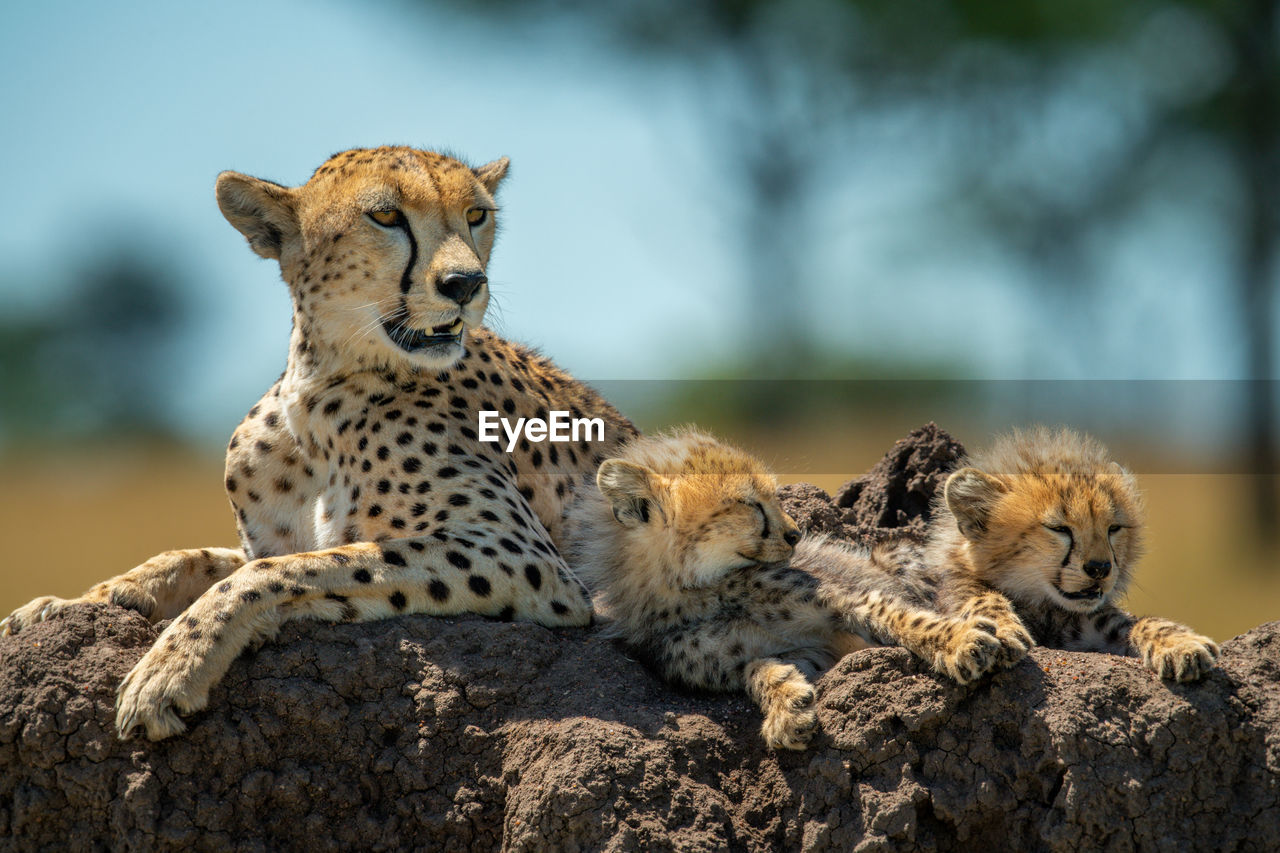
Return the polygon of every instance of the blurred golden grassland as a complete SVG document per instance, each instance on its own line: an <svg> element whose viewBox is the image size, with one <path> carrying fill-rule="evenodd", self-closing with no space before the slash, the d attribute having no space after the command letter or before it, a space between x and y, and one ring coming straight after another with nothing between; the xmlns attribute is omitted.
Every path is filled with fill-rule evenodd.
<svg viewBox="0 0 1280 853"><path fill-rule="evenodd" d="M0 614L40 594L75 596L94 583L129 569L159 551L175 548L236 545L233 519L221 486L222 466L217 458L172 448L149 450L136 447L12 454L0 459L0 530L8 552L0 576ZM1248 476L1211 474L1141 474L1141 470L1169 470L1154 463L1137 467L1149 507L1149 550L1128 600L1131 610L1178 619L1222 641L1280 615L1280 553L1264 549L1250 533ZM847 431L800 435L730 432L729 436L770 461L783 483L809 481L831 492L875 463L904 431L898 425L864 429L852 440Z"/></svg>

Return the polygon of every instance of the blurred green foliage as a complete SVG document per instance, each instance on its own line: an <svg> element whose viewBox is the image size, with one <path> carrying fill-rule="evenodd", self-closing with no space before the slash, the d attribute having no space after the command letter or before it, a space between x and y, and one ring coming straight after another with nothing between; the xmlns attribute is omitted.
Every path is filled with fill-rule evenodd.
<svg viewBox="0 0 1280 853"><path fill-rule="evenodd" d="M84 260L63 288L46 281L32 281L31 286L55 290L56 295L23 310L0 316L0 438L11 442L38 443L88 435L100 438L167 435L165 394L175 380L174 345L180 335L190 330L190 313L175 274L143 246L116 245Z"/></svg>
<svg viewBox="0 0 1280 853"><path fill-rule="evenodd" d="M486 0L461 7L517 28L536 18L573 20L643 62L680 63L696 76L706 96L705 125L744 198L740 231L749 334L769 344L743 356L756 376L781 376L808 351L802 310L805 288L804 233L823 194L852 163L859 132L897 122L928 138L951 177L936 207L959 227L1002 245L1025 265L1045 304L1047 351L1097 375L1115 375L1113 362L1085 362L1098 347L1071 345L1093 336L1108 302L1092 283L1099 275L1091 256L1099 243L1159 205L1202 210L1206 221L1227 224L1200 237L1209 250L1227 257L1227 299L1244 348L1239 375L1251 381L1241 429L1256 472L1277 471L1274 318L1280 194L1280 82L1276 0L1079 0L636 0ZM1272 478L1260 477L1256 502L1259 527L1273 536L1278 505Z"/></svg>

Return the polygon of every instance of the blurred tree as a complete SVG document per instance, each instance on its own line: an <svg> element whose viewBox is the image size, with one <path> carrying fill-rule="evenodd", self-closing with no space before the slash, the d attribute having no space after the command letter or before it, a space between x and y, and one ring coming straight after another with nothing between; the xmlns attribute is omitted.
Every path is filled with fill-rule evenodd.
<svg viewBox="0 0 1280 853"><path fill-rule="evenodd" d="M969 17L957 44L997 44L1015 57L1018 74L1039 73L1033 86L1018 86L1015 79L1000 80L996 90L1024 93L1006 103L1007 134L994 140L983 161L958 162L962 189L1004 239L1019 247L1030 262L1049 272L1042 280L1086 310L1099 301L1078 298L1093 276L1078 255L1089 240L1141 215L1143 203L1204 208L1208 219L1228 222L1227 278L1243 352L1239 371L1248 383L1244 421L1246 454L1253 477L1256 529L1270 543L1276 542L1278 521L1274 319L1280 195L1280 72L1276 0L1177 0L1094 6L1084 28L1061 19L1075 14L1076 4L1026 3L1017 5L1026 16L1011 28L993 12L1006 4L952 2L956 9L986 6L986 11ZM1095 140L1077 132L1055 140L1046 106L1063 87L1074 87L1107 112ZM1084 312L1080 340L1085 342L1090 315ZM1081 70L1097 78L1081 87ZM1203 236L1207 249L1215 238Z"/></svg>
<svg viewBox="0 0 1280 853"><path fill-rule="evenodd" d="M82 264L59 295L36 309L0 318L0 438L30 441L81 435L167 434L165 395L172 387L174 365L171 349L189 318L173 273L143 248L117 245Z"/></svg>
<svg viewBox="0 0 1280 853"><path fill-rule="evenodd" d="M1274 538L1277 520L1273 328L1277 221L1278 87L1275 0L1076 0L918 0L621 0L617 2L488 0L462 7L518 27L535 15L569 15L592 24L639 58L682 62L698 74L711 141L744 194L741 244L755 375L783 375L808 348L804 326L807 237L816 197L841 181L860 128L897 118L936 137L934 152L954 177L948 207L986 222L986 231L1016 250L1029 267L1028 279L1046 287L1063 340L1053 340L1059 353L1104 352L1083 374L1113 372L1115 355L1098 346L1095 321L1104 301L1087 291L1097 276L1089 257L1090 241L1134 218L1150 200L1205 206L1232 223L1233 289L1250 391L1245 421L1252 470L1260 474L1255 502L1259 530ZM1175 173L1189 162L1203 173L1205 149L1210 160L1226 161L1229 186L1196 187ZM1223 209L1223 195L1240 199Z"/></svg>

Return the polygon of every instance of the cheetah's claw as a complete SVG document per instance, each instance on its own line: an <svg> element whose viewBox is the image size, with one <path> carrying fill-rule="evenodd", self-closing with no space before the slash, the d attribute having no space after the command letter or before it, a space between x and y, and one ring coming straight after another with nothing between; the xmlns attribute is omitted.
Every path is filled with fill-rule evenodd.
<svg viewBox="0 0 1280 853"><path fill-rule="evenodd" d="M1157 645L1143 649L1143 659L1146 666L1162 678L1184 682L1192 682L1200 679L1214 667L1220 652L1218 645L1206 636L1191 633L1173 636Z"/></svg>
<svg viewBox="0 0 1280 853"><path fill-rule="evenodd" d="M1034 638L1017 617L1000 620L992 632L1001 647L998 655L997 666L1001 668L1010 668L1026 656L1029 650L1035 643Z"/></svg>
<svg viewBox="0 0 1280 853"><path fill-rule="evenodd" d="M997 636L995 623L990 619L979 617L967 621L958 626L947 647L934 656L934 670L949 676L960 684L967 684L996 669L1002 662L1005 650Z"/></svg>
<svg viewBox="0 0 1280 853"><path fill-rule="evenodd" d="M130 739L138 729L142 729L149 740L157 741L185 732L186 724L179 718L178 713L189 714L202 709L207 705L207 690L202 694L193 693L189 688L189 680L160 658L154 657L155 646L126 676L117 693L116 714L116 727L121 739Z"/></svg>

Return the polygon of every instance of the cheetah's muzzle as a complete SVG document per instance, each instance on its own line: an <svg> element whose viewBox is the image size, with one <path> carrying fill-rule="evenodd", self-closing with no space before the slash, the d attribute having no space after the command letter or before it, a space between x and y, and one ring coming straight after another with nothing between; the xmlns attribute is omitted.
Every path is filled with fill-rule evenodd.
<svg viewBox="0 0 1280 853"><path fill-rule="evenodd" d="M447 346L460 343L464 327L463 319L459 318L449 323L433 327L430 333L407 327L402 319L384 320L383 327L387 334L396 345L407 352L414 353L437 346Z"/></svg>

